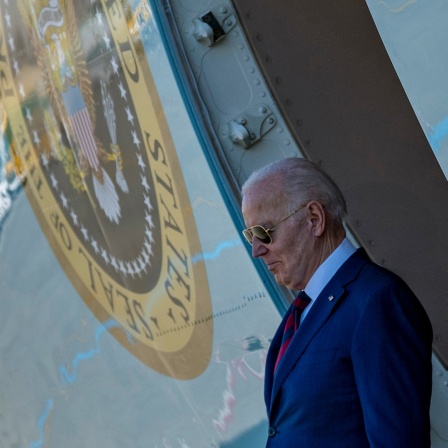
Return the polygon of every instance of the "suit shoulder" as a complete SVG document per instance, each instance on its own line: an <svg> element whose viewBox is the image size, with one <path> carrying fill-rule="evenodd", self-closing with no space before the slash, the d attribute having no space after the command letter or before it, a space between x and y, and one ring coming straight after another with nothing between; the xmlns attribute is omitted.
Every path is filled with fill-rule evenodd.
<svg viewBox="0 0 448 448"><path fill-rule="evenodd" d="M406 282L397 274L386 268L377 264L368 257L364 250L358 250L343 266L348 274L349 283L352 282L357 284L361 284L365 283L368 288L372 291L378 291L390 288L401 288L413 294ZM353 274L350 278L350 270Z"/></svg>

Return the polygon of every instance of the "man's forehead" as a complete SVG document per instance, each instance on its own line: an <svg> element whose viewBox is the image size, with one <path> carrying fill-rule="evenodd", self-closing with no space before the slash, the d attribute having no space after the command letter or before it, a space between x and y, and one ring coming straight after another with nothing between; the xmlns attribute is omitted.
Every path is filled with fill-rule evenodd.
<svg viewBox="0 0 448 448"><path fill-rule="evenodd" d="M249 190L247 192L243 198L243 202L242 206L243 214L247 214L247 213L259 215L259 219L263 217L275 219L277 213L284 213L284 209L289 204L289 199L280 188L271 188L271 186L261 182L258 187L255 185Z"/></svg>
<svg viewBox="0 0 448 448"><path fill-rule="evenodd" d="M252 185L245 193L243 200L243 205L253 207L257 207L261 204L266 204L270 202L270 198L274 195L274 191L266 187L265 183L258 183Z"/></svg>
<svg viewBox="0 0 448 448"><path fill-rule="evenodd" d="M267 202L272 202L273 204L277 204L285 199L287 195L286 194L281 180L273 176L262 180L261 180L253 184L246 190L245 195L250 202L256 202L260 201Z"/></svg>
<svg viewBox="0 0 448 448"><path fill-rule="evenodd" d="M283 183L281 178L277 175L272 174L268 176L261 179L256 180L253 184L249 186L249 191L257 191L261 190L266 191L277 192L277 193L283 190Z"/></svg>

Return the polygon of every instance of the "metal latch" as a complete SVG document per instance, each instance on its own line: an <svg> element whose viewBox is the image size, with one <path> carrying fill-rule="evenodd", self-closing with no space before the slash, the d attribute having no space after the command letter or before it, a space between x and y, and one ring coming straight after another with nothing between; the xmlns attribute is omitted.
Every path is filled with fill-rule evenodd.
<svg viewBox="0 0 448 448"><path fill-rule="evenodd" d="M237 144L247 149L259 140L276 125L276 120L272 111L264 104L260 104L254 106L236 117L231 121L227 125L230 138L234 144Z"/></svg>
<svg viewBox="0 0 448 448"><path fill-rule="evenodd" d="M237 20L230 7L225 4L220 4L206 13L203 14L193 20L194 28L193 34L198 41L199 42L207 46L212 46L224 37L236 24Z"/></svg>

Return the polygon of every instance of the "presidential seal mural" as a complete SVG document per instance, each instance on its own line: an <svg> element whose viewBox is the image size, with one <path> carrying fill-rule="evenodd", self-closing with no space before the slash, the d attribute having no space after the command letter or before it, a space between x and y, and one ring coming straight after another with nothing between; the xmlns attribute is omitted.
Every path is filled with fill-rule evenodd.
<svg viewBox="0 0 448 448"><path fill-rule="evenodd" d="M3 22L0 46L0 69L2 101L15 142L14 150L22 163L27 195L42 227L62 266L87 305L125 347L148 366L166 375L178 378L194 378L205 369L210 359L212 339L212 310L203 262L192 264L192 254L200 252L198 236L181 169L149 68L135 28L134 16L125 2L84 0L2 0L1 13Z"/></svg>

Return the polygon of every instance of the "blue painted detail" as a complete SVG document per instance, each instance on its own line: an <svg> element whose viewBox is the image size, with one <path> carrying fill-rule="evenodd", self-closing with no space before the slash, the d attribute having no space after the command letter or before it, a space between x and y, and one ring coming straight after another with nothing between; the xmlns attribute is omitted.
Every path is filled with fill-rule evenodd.
<svg viewBox="0 0 448 448"><path fill-rule="evenodd" d="M201 261L208 260L212 260L217 258L224 250L228 249L232 249L238 246L241 246L242 242L239 240L227 240L229 241L224 241L217 246L212 252L195 254L192 258L192 263L195 264Z"/></svg>
<svg viewBox="0 0 448 448"><path fill-rule="evenodd" d="M29 444L29 448L39 448L43 446L44 440L44 428L49 416L51 410L53 406L53 402L50 398L47 402L43 413L39 419L38 423L39 435L39 439L35 441L33 441Z"/></svg>
<svg viewBox="0 0 448 448"><path fill-rule="evenodd" d="M100 352L99 341L100 337L102 333L112 328L117 327L122 328L116 321L111 319L100 325L96 331L95 335L96 347L86 352L78 353L75 357L72 362L72 373L69 373L65 365L60 366L59 370L60 370L61 379L63 382L72 383L77 379L78 367L80 361L86 360L91 358Z"/></svg>
<svg viewBox="0 0 448 448"><path fill-rule="evenodd" d="M443 120L434 127L430 125L428 139L430 144L436 154L441 148L442 142L448 138L448 117L444 117L446 118Z"/></svg>

